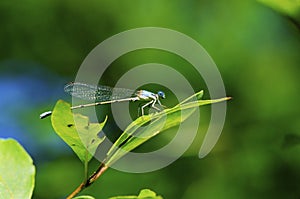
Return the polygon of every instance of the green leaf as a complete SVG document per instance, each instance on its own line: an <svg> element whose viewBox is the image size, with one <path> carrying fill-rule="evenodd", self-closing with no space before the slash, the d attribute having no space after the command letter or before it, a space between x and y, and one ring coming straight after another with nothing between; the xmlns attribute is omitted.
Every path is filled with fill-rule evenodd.
<svg viewBox="0 0 300 199"><path fill-rule="evenodd" d="M113 145L107 154L106 165L110 165L125 155L125 154L139 146L146 141L167 129L178 125L183 122L189 117L190 117L197 107L209 104L216 103L232 99L227 97L225 98L210 100L203 100L189 101L194 97L201 98L203 95L203 91L201 91L188 98L179 104L172 108L162 111L158 113L146 115L138 118L134 121L127 127L123 133ZM140 128L141 126L147 124L148 124L147 128Z"/></svg>
<svg viewBox="0 0 300 199"><path fill-rule="evenodd" d="M141 190L141 191L138 196L138 198L143 198L147 197L150 198L148 197L153 198L163 198L161 197L156 195L156 193L149 189L145 189Z"/></svg>
<svg viewBox="0 0 300 199"><path fill-rule="evenodd" d="M149 189L145 189L141 190L138 196L119 196L108 198L111 199L164 199L160 196L157 196L155 192L154 192Z"/></svg>
<svg viewBox="0 0 300 199"><path fill-rule="evenodd" d="M35 175L35 167L31 158L21 145L16 141L12 139L0 139L0 160L1 164L0 169L0 198L18 198L27 199L31 198L34 187Z"/></svg>
<svg viewBox="0 0 300 199"><path fill-rule="evenodd" d="M84 196L79 196L72 199L95 199L95 198L91 196L87 196L83 195Z"/></svg>
<svg viewBox="0 0 300 199"><path fill-rule="evenodd" d="M148 123L152 120L152 121L158 118L165 117L165 112L168 116L169 121L165 123L164 130L172 127L175 126L181 122L178 123L178 120L172 120L172 115L174 119L175 118L178 118L181 113L178 109L183 110L181 107L182 104L189 101L194 98L198 99L198 100L202 98L203 94L203 91L200 91L184 100L180 103L171 109L166 109L162 112L154 114L145 115L141 117L138 118L134 121L126 128L124 132L114 144L113 146L108 153L108 155L109 155L123 143L132 135L142 126ZM185 117L183 117L188 115L186 111L185 114L184 113L180 121L182 122ZM160 125L156 125L153 127L160 127ZM152 132L150 130L150 128L148 132ZM164 122L162 119L161 123Z"/></svg>
<svg viewBox="0 0 300 199"><path fill-rule="evenodd" d="M204 95L204 91L202 90L189 97L184 100L177 105L178 106L185 103L189 101L191 101L196 98L198 100L202 99L203 95Z"/></svg>
<svg viewBox="0 0 300 199"><path fill-rule="evenodd" d="M300 1L298 0L257 0L260 2L266 5L279 12L292 17L299 17L300 13Z"/></svg>
<svg viewBox="0 0 300 199"><path fill-rule="evenodd" d="M98 134L102 129L106 122L107 116L103 123L90 123L88 117L78 114L73 114L71 111L70 104L67 103L61 100L59 100L54 108L51 118L52 125L55 131L72 149L83 163L85 164L90 161L94 154L98 146L106 137L100 138Z"/></svg>

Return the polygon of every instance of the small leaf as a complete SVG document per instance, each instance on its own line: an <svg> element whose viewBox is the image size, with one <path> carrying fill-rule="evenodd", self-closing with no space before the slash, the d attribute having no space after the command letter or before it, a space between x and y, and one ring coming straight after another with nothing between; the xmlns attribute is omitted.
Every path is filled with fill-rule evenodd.
<svg viewBox="0 0 300 199"><path fill-rule="evenodd" d="M157 196L155 192L154 192L149 189L145 189L141 190L138 196L119 196L108 198L111 199L164 199L160 196Z"/></svg>
<svg viewBox="0 0 300 199"><path fill-rule="evenodd" d="M146 197L155 197L156 198L157 197L155 192L149 189L145 189L141 190L138 196L139 198Z"/></svg>
<svg viewBox="0 0 300 199"><path fill-rule="evenodd" d="M17 141L10 139L5 140L0 138L0 160L1 164L0 169L0 198L18 198L27 199L31 198L34 186L35 168L31 158L21 145Z"/></svg>
<svg viewBox="0 0 300 199"><path fill-rule="evenodd" d="M88 117L78 114L74 114L74 118L69 104L61 100L59 100L56 105L51 116L52 125L56 133L69 145L79 158L82 162L86 164L91 159L95 152L98 146L106 137L101 138L97 135L101 131L105 124L107 119L107 117L103 123L89 123Z"/></svg>
<svg viewBox="0 0 300 199"><path fill-rule="evenodd" d="M84 196L79 196L72 199L95 199L95 198L91 196L83 195Z"/></svg>

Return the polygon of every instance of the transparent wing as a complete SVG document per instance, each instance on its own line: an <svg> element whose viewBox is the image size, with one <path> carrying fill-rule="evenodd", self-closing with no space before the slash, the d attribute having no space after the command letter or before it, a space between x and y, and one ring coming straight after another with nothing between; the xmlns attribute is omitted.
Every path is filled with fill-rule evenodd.
<svg viewBox="0 0 300 199"><path fill-rule="evenodd" d="M122 88L113 88L108 86L104 86L102 85L96 86L78 82L73 82L66 84L64 88L64 91L72 96L82 99L86 100L95 101L100 101L98 102L116 100L120 99L129 98L136 96L136 94L134 90Z"/></svg>

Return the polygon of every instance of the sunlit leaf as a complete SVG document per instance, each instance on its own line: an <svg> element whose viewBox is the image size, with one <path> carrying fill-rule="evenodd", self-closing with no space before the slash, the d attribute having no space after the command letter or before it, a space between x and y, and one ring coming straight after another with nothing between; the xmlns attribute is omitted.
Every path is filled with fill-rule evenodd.
<svg viewBox="0 0 300 199"><path fill-rule="evenodd" d="M129 125L124 132L114 144L114 145L108 153L108 155L110 155L114 149L118 148L118 146L119 146L138 130L142 125L146 124L151 121L153 121L158 118L165 117L167 113L169 121L170 122L166 122L164 127L165 129L170 128L177 125L178 124L178 120L172 120L170 116L176 114L177 114L177 117L175 115L175 118L179 118L178 117L178 113L180 116L181 112L177 110L182 110L184 109L180 106L184 103L189 101L194 98L199 100L201 99L203 95L203 91L201 91L187 98L177 105L171 109L166 109L162 112L154 114L145 115L141 117L138 118ZM184 113L181 119L182 120L184 118L185 114ZM159 125L155 125L155 127L159 127ZM149 132L151 132L150 130L149 128Z"/></svg>
<svg viewBox="0 0 300 199"><path fill-rule="evenodd" d="M72 114L69 104L61 100L59 100L56 105L51 116L52 125L55 131L73 150L82 162L85 163L91 159L95 152L98 146L106 137L99 138L98 134L102 129L106 122L107 117L104 122L100 123L90 123L88 117L78 114Z"/></svg>
<svg viewBox="0 0 300 199"><path fill-rule="evenodd" d="M145 189L141 190L141 191L138 196L138 198L149 198L162 199L162 198L161 196L157 196L155 192L149 189Z"/></svg>
<svg viewBox="0 0 300 199"><path fill-rule="evenodd" d="M8 139L6 140L0 139L0 160L1 164L0 169L0 198L18 198L27 199L31 198L34 186L35 176L35 168L31 158L21 145L16 141L12 139Z"/></svg>
<svg viewBox="0 0 300 199"><path fill-rule="evenodd" d="M155 114L151 114L138 118L134 121L127 127L123 133L110 149L108 153L108 157L105 164L110 165L122 157L127 153L158 134L170 128L178 125L183 122L192 115L193 112L200 106L225 101L231 98L225 98L210 100L202 100L190 101L191 98L186 98L188 99L183 101L188 103L181 103L172 108L165 110ZM201 96L203 95L203 91L201 91L195 95ZM143 124L148 124L147 128L140 128Z"/></svg>
<svg viewBox="0 0 300 199"><path fill-rule="evenodd" d="M111 199L164 199L160 196L156 196L158 195L154 192L148 189L145 189L141 190L138 196L119 196L108 198Z"/></svg>

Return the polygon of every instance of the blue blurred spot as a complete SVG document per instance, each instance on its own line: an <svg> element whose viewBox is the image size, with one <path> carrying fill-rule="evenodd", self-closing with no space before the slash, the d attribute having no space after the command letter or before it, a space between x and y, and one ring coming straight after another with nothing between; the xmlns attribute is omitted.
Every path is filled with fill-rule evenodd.
<svg viewBox="0 0 300 199"><path fill-rule="evenodd" d="M0 108L1 112L0 117L0 138L13 138L19 141L32 156L52 158L48 156L59 151L58 155L61 154L68 150L64 143L53 133L50 122L40 120L38 115L42 112L54 106L55 102L59 99L66 97L63 91L63 85L67 82L57 75L52 73L41 66L10 61L0 63L1 68L0 79L0 90L1 94L0 101Z"/></svg>

